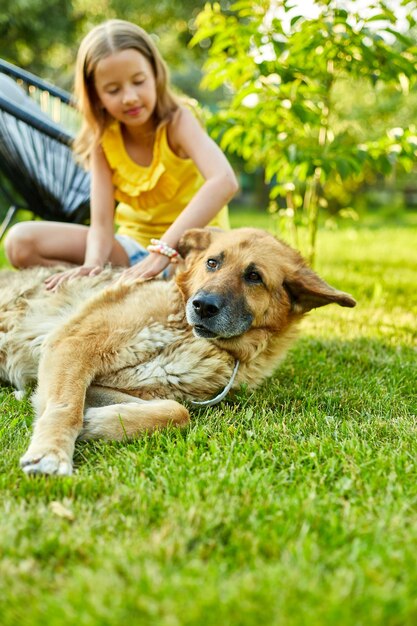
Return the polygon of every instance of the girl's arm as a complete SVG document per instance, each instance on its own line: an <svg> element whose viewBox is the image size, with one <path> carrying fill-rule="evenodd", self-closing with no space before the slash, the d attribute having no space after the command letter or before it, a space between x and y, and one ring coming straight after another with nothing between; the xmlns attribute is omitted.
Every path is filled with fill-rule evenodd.
<svg viewBox="0 0 417 626"><path fill-rule="evenodd" d="M49 277L45 282L47 290L52 290L57 288L65 282L78 276L87 275L96 275L100 272L110 257L114 242L114 187L110 167L100 146L93 151L91 158L91 183L90 206L90 226L87 234L85 256L83 265Z"/></svg>
<svg viewBox="0 0 417 626"><path fill-rule="evenodd" d="M206 226L216 215L232 198L238 190L238 184L232 168L223 152L209 136L191 112L186 109L181 109L179 115L171 125L169 135L170 144L175 153L184 158L191 158L205 180L204 183L178 217L165 233L162 239L171 246L175 248L184 231L190 228Z"/></svg>
<svg viewBox="0 0 417 626"><path fill-rule="evenodd" d="M92 152L91 163L90 226L88 234L85 258L83 266L93 268L98 267L102 268L109 259L112 249L114 241L114 187L112 181L112 174L106 158L101 147L99 146Z"/></svg>
<svg viewBox="0 0 417 626"><path fill-rule="evenodd" d="M228 203L238 190L238 184L233 171L225 155L217 145L209 136L191 112L186 109L181 109L168 128L168 137L171 148L179 157L192 159L205 180L203 184L174 222L163 235L162 240L175 249L179 240L186 229L197 227L204 227L211 221L224 205ZM168 266L169 259L157 253L151 253L146 259L124 272L120 278L133 280L151 278Z"/></svg>

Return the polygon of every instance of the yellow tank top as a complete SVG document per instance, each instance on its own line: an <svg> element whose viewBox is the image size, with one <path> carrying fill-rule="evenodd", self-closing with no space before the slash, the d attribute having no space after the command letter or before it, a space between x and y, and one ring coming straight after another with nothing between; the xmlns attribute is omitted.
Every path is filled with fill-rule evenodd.
<svg viewBox="0 0 417 626"><path fill-rule="evenodd" d="M115 198L118 202L115 219L118 229L118 233L130 236L146 247L152 238L160 238L187 205L204 182L203 178L192 160L181 158L172 151L168 143L166 125L159 126L156 132L152 163L147 167L139 165L132 160L126 151L119 123L115 120L104 132L101 143L105 155L112 171L112 179L115 189ZM223 207L209 225L226 229L230 228L227 207Z"/></svg>

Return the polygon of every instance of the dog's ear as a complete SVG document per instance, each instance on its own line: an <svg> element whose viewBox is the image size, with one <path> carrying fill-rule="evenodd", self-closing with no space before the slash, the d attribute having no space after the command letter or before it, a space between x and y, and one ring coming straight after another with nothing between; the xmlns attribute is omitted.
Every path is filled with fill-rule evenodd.
<svg viewBox="0 0 417 626"><path fill-rule="evenodd" d="M221 229L213 228L193 228L185 231L180 240L177 247L178 251L183 258L186 258L191 252L198 253L207 249L211 242L216 232L222 232Z"/></svg>
<svg viewBox="0 0 417 626"><path fill-rule="evenodd" d="M317 308L332 303L336 303L344 307L354 307L357 303L350 294L340 291L332 287L319 277L314 271L309 268L304 266L299 268L287 276L284 281L284 286L291 300L294 313L304 313L314 308Z"/></svg>
<svg viewBox="0 0 417 626"><path fill-rule="evenodd" d="M201 251L206 249L210 243L211 239L211 234L209 230L210 229L198 228L186 230L180 239L177 247L178 251L183 258L186 258L191 251Z"/></svg>

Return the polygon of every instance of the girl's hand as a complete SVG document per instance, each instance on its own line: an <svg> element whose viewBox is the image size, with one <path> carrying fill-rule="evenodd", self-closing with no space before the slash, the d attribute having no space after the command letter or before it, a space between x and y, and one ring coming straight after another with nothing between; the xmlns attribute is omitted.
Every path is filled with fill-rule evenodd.
<svg viewBox="0 0 417 626"><path fill-rule="evenodd" d="M117 280L118 283L125 283L123 284L146 281L154 278L168 266L170 262L169 258L158 253L150 253L146 258L129 268L123 271Z"/></svg>
<svg viewBox="0 0 417 626"><path fill-rule="evenodd" d="M52 291L56 290L66 282L70 281L77 277L82 276L94 276L99 274L103 270L103 266L79 266L81 267L76 267L57 274L54 274L45 280L45 285L47 290Z"/></svg>

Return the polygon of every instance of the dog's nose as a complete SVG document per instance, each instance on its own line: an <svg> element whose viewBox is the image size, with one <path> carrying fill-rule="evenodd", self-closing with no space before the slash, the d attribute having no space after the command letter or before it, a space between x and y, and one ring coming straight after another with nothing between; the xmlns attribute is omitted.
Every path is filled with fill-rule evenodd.
<svg viewBox="0 0 417 626"><path fill-rule="evenodd" d="M215 317L219 313L221 306L221 302L219 297L215 295L211 294L207 294L201 295L193 299L192 304L195 311L200 319L205 319Z"/></svg>

